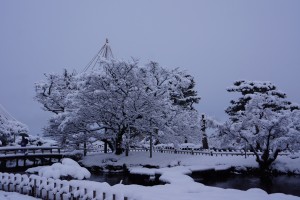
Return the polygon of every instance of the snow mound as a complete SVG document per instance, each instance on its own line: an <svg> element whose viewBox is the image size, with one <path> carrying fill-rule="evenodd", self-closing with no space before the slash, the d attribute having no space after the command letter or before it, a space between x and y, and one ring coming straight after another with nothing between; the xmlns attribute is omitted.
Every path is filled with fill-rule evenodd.
<svg viewBox="0 0 300 200"><path fill-rule="evenodd" d="M90 178L91 174L87 169L82 167L75 161L69 158L66 158L62 159L61 163L56 163L50 166L46 166L41 168L38 172L39 176L45 177L48 178L58 179L62 177L72 177L72 178L80 180Z"/></svg>

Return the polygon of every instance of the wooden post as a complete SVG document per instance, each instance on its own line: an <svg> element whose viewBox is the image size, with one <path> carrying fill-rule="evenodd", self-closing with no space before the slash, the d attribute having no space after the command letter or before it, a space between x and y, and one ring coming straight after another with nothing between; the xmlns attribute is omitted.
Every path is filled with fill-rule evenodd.
<svg viewBox="0 0 300 200"><path fill-rule="evenodd" d="M103 192L103 200L105 200L106 196L106 194L107 193Z"/></svg>
<svg viewBox="0 0 300 200"><path fill-rule="evenodd" d="M113 200L116 200L116 196L117 195L113 194Z"/></svg>
<svg viewBox="0 0 300 200"><path fill-rule="evenodd" d="M15 182L14 188L14 192L16 192L17 188L16 190L17 186L17 185L16 181L17 177L15 175L14 180L14 184Z"/></svg>
<svg viewBox="0 0 300 200"><path fill-rule="evenodd" d="M96 196L96 190L93 190L93 197L95 200Z"/></svg>
<svg viewBox="0 0 300 200"><path fill-rule="evenodd" d="M46 200L49 200L49 191L47 189L46 194Z"/></svg>
<svg viewBox="0 0 300 200"><path fill-rule="evenodd" d="M56 200L56 195L53 191L53 196L54 200ZM54 183L54 188L56 188L56 184L57 185L55 181Z"/></svg>
<svg viewBox="0 0 300 200"><path fill-rule="evenodd" d="M34 184L32 190L32 196L35 197L36 197L36 179L34 179Z"/></svg>
<svg viewBox="0 0 300 200"><path fill-rule="evenodd" d="M63 200L63 193L61 193L60 196L60 200Z"/></svg>
<svg viewBox="0 0 300 200"><path fill-rule="evenodd" d="M19 189L19 193L20 191L22 195L23 193L23 187ZM21 177L21 184L23 181L23 177Z"/></svg>
<svg viewBox="0 0 300 200"><path fill-rule="evenodd" d="M128 197L124 197L124 200L128 200Z"/></svg>

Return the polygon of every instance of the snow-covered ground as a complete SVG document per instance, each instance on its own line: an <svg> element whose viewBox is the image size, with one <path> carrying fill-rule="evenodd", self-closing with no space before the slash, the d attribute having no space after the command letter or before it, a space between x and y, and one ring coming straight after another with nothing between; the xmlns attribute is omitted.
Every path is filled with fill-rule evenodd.
<svg viewBox="0 0 300 200"><path fill-rule="evenodd" d="M214 157L210 156L171 154L154 153L153 158L149 158L149 152L131 152L128 158L123 155L119 156L111 154L103 154L91 155L84 158L83 164L87 166L103 166L107 164L118 165L126 164L130 169L131 173L154 175L156 173L162 174L160 180L170 183L165 185L160 185L149 187L134 185L125 185L119 184L111 187L113 190L120 191L128 196L141 200L163 199L182 200L204 199L209 200L241 200L239 199L248 200L283 200L300 199L299 197L277 193L273 194L268 194L261 189L255 188L244 191L233 189L225 189L206 186L200 183L195 182L192 178L186 175L194 171L210 169L221 170L226 169L232 166L241 168L250 167L258 167L253 156L246 158L242 156L224 156ZM278 157L278 160L274 166L282 171L292 171L296 173L300 173L300 159L298 158L293 159L287 156ZM153 169L141 168L141 165L147 165L145 164L157 166L160 168L158 169Z"/></svg>
<svg viewBox="0 0 300 200"><path fill-rule="evenodd" d="M29 197L31 196L22 195L18 193L12 192L5 192L0 190L0 200L36 200L39 198Z"/></svg>
<svg viewBox="0 0 300 200"><path fill-rule="evenodd" d="M127 158L123 155L119 156L112 154L98 154L90 155L84 158L83 163L87 166L103 166L107 164L120 165L126 164L130 169L131 173L155 175L157 173L161 174L160 179L168 184L149 187L138 185L127 185L119 184L111 186L106 183L102 183L89 181L74 180L70 182L89 189L90 190L97 190L99 195L103 192L107 192L107 194L116 194L116 200L123 200L124 195L130 199L143 200L151 200L155 199L164 200L192 200L196 199L217 200L300 200L300 197L278 193L268 194L264 191L258 188L254 188L244 191L233 189L225 189L214 187L206 186L200 183L195 182L191 177L187 175L194 171L209 169L222 170L227 169L232 166L243 168L246 167L258 167L253 156L245 158L242 156L223 156L216 157L210 156L171 154L153 153L153 158L149 158L149 152L131 152ZM287 170L292 171L299 172L300 162L299 156L295 155L291 157L287 156L280 156L274 166L283 171ZM14 193L6 193L0 192L0 199L7 200L32 199L34 198L20 196ZM142 168L141 165L151 165L158 166L158 169L154 169Z"/></svg>
<svg viewBox="0 0 300 200"><path fill-rule="evenodd" d="M249 156L246 158L243 156L230 156L232 155L224 156L211 156L201 155L179 154L171 154L165 153L153 152L153 158L149 158L149 152L130 152L128 158L124 155L117 156L113 154L95 154L87 156L83 159L82 163L87 167L92 166L104 166L108 164L113 165L121 165L125 164L129 167L135 167L143 165L149 165L156 166L160 168L174 166L187 166L195 170L208 169L218 168L227 166L230 167L234 167L242 169L247 168L245 167L257 168L258 166L254 156ZM295 154L290 156L279 156L274 163L272 167L277 170L284 173L291 172L296 174L300 174L300 156Z"/></svg>

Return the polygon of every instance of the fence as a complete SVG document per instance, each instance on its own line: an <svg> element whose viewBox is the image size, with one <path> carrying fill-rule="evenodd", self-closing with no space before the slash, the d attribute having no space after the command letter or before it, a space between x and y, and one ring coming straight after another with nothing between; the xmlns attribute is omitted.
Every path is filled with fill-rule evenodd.
<svg viewBox="0 0 300 200"><path fill-rule="evenodd" d="M255 156L254 152L241 150L192 150L194 149L189 150L185 150L169 149L155 149L152 151L156 152L174 154L181 154L200 155L219 156ZM150 151L146 149L130 149L130 151L136 152L141 151ZM282 156L287 156L291 154L287 152L286 152L280 152L279 155ZM258 154L260 155L263 153L260 151L258 151Z"/></svg>
<svg viewBox="0 0 300 200"><path fill-rule="evenodd" d="M68 181L64 180L41 177L36 175L25 175L17 174L1 173L0 171L0 189L4 191L13 192L17 192L25 195L29 195L35 197L47 200L79 200L83 199L102 200L129 200L124 194L119 193L117 194L112 191L110 187L107 183L99 183L88 181L78 181L74 180Z"/></svg>

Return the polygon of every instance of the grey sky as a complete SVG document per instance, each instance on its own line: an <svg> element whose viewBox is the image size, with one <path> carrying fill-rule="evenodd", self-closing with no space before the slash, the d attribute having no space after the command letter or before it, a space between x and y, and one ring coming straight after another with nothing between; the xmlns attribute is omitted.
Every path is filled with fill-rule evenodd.
<svg viewBox="0 0 300 200"><path fill-rule="evenodd" d="M145 1L141 0L97 1L81 1L73 0L63 1L53 0L49 1L31 0L0 0L0 102L15 118L28 125L33 134L40 133L50 115L41 110L41 105L33 101L34 93L34 83L44 78L42 73L56 72L61 73L63 68L74 69L81 71L101 47L108 36L115 57L123 59L138 58L143 64L150 60L154 60L165 66L185 69L196 78L197 90L202 99L199 105L198 110L221 119L225 117L224 110L233 96L225 91L226 87L230 86L234 80L241 79L272 81L280 89L286 92L290 100L300 104L300 95L299 91L300 81L300 0L294 0L193 0L157 0Z"/></svg>

